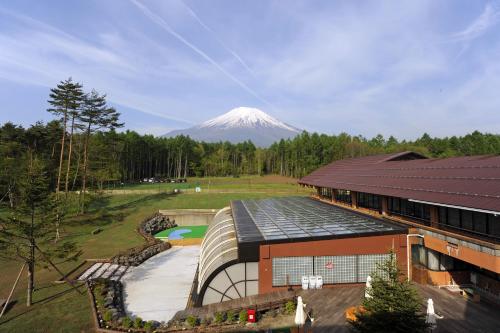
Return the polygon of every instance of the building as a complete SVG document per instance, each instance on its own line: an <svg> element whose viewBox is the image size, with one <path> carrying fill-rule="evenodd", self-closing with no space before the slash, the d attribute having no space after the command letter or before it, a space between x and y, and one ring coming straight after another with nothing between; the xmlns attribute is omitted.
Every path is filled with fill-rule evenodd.
<svg viewBox="0 0 500 333"><path fill-rule="evenodd" d="M204 305L252 295L265 293L300 285L302 276L318 275L322 276L325 287L341 284L364 284L368 275L376 269L376 265L387 258L391 249L395 252L400 265L406 265L407 237L408 228L402 225L308 197L283 197L259 200L232 201L230 206L219 211L210 225L201 246L200 261L198 269L196 294L194 298L197 305Z"/></svg>
<svg viewBox="0 0 500 333"><path fill-rule="evenodd" d="M412 152L355 158L334 162L315 171L300 180L300 184L313 187L317 190L315 198L336 207L345 207L351 210L403 224L410 228L410 233L419 235L410 238L412 243L411 251L412 267L410 274L415 281L437 285L472 284L481 295L500 300L500 156L477 156L440 159L430 159Z"/></svg>

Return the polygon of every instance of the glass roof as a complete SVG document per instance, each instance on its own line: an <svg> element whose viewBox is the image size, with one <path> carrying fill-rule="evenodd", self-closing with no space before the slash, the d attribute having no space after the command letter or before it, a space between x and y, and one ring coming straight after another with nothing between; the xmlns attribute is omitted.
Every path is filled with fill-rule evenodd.
<svg viewBox="0 0 500 333"><path fill-rule="evenodd" d="M358 213L306 197L282 197L258 200L248 200L236 201L232 202L233 214L239 243L243 242L268 241L286 239L325 237L332 236L332 238L349 235L355 236L365 234L385 234L405 231L404 227Z"/></svg>

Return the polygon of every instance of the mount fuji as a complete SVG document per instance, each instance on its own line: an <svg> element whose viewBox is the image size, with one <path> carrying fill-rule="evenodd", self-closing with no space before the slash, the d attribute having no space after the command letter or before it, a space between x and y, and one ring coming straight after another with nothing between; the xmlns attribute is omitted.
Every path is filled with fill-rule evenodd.
<svg viewBox="0 0 500 333"><path fill-rule="evenodd" d="M244 107L239 107L233 109L226 113L190 128L182 130L174 130L163 136L168 137L172 137L180 135L185 135L197 140L208 142L213 142L228 141L232 143L236 143L250 140L256 145L262 147L266 147L281 139L292 138L301 132L301 130L282 122L262 111L256 108Z"/></svg>

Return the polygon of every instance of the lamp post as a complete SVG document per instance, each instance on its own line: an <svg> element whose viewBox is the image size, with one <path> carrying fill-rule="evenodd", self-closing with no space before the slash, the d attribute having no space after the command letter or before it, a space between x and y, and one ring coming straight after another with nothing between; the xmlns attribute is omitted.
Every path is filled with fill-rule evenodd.
<svg viewBox="0 0 500 333"><path fill-rule="evenodd" d="M411 255L410 248L411 250L410 245L409 238L412 237L417 237L424 238L424 236L420 234L408 234L406 235L407 241L407 278L409 282L410 280L410 253Z"/></svg>

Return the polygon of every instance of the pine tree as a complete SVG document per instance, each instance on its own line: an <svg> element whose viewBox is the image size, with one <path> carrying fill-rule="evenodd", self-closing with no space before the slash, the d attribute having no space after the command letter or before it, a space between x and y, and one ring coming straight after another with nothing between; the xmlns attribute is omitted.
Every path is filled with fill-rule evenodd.
<svg viewBox="0 0 500 333"><path fill-rule="evenodd" d="M50 258L68 258L75 249L74 244L70 242L62 243L57 246L53 245L51 234L53 230L52 216L55 216L53 205L56 201L51 199L51 191L44 162L29 154L24 163L25 167L19 180L19 196L16 200L17 204L12 208L8 217L0 219L0 257L4 259L21 261L28 267L27 306L31 306L34 288L34 281L35 267L37 263L50 260Z"/></svg>
<svg viewBox="0 0 500 333"><path fill-rule="evenodd" d="M92 92L84 96L84 105L81 113L79 117L81 121L85 126L84 150L83 165L81 199L81 205L80 209L81 213L85 213L85 195L87 188L87 178L89 159L89 147L91 136L93 132L105 129L111 130L123 126L123 123L119 123L119 118L120 114L113 107L108 107L105 94L102 95L93 89Z"/></svg>
<svg viewBox="0 0 500 333"><path fill-rule="evenodd" d="M379 265L372 277L372 289L367 291L370 297L364 298L363 305L364 310L356 314L357 320L350 322L354 331L362 333L367 332L374 333L381 332L421 333L426 331L427 326L424 315L421 312L422 306L422 302L415 288L404 277L397 263L395 254L391 252L389 257L386 261Z"/></svg>
<svg viewBox="0 0 500 333"><path fill-rule="evenodd" d="M77 113L83 101L83 97L84 95L81 84L73 82L71 77L69 79L60 82L56 88L51 89L50 98L48 101L52 107L48 109L49 112L61 118L62 126L61 146L60 150L59 167L56 188L56 194L59 195L60 185L63 165L65 148L65 143L67 132L67 127L68 117Z"/></svg>

